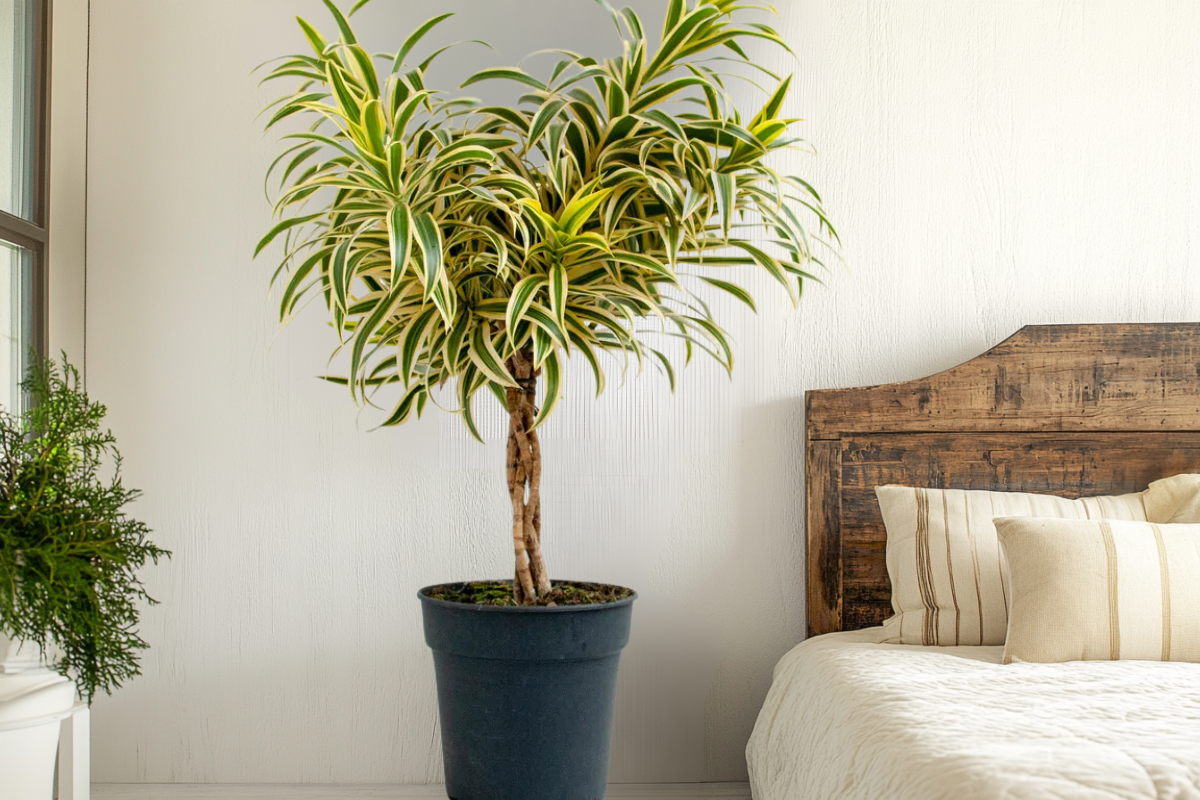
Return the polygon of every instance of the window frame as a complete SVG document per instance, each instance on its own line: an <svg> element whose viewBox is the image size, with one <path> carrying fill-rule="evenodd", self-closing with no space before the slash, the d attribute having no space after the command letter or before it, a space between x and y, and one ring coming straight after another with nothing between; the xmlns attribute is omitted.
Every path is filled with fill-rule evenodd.
<svg viewBox="0 0 1200 800"><path fill-rule="evenodd" d="M47 356L48 322L48 280L50 160L50 116L51 48L53 0L38 0L38 16L35 23L34 60L33 137L31 148L33 160L32 222L0 210L0 239L30 251L32 262L32 310L30 345L40 359Z"/></svg>

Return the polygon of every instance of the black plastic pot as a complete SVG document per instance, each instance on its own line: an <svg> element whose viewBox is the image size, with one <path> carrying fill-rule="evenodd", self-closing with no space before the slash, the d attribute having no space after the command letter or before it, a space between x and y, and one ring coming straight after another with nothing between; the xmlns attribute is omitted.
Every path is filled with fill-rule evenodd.
<svg viewBox="0 0 1200 800"><path fill-rule="evenodd" d="M429 586L420 591L426 642L433 650L437 683L447 795L452 800L598 800L605 796L620 651L628 642L634 596L612 603L553 607L503 607L462 604L432 599Z"/></svg>

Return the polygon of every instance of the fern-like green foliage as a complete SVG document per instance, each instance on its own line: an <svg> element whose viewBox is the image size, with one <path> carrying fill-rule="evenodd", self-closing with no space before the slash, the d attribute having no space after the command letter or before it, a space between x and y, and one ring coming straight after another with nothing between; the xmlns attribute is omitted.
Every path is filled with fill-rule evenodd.
<svg viewBox="0 0 1200 800"><path fill-rule="evenodd" d="M127 516L123 508L140 494L123 486L120 474L121 458L110 431L100 429L106 407L90 401L81 387L80 376L64 357L61 366L35 361L23 386L29 397L29 409L20 417L0 409L0 595L0 629L10 638L39 645L46 652L60 651L54 668L75 678L80 694L90 702L98 689L110 693L139 672L138 651L147 646L136 631L141 603L152 603L136 573L147 563L171 554L147 541L148 526Z"/></svg>
<svg viewBox="0 0 1200 800"><path fill-rule="evenodd" d="M498 107L428 89L426 71L440 51L412 65L414 48L448 13L423 23L395 53L368 54L348 18L369 0L357 1L347 14L325 0L339 33L331 39L299 19L312 53L285 57L266 78L297 80L297 88L268 107L268 129L290 118L311 120L311 127L285 135L286 147L267 173L278 175L277 223L259 243L256 254L281 237L285 254L272 282L281 288L281 319L288 320L307 297L320 295L349 358L349 375L339 380L360 403L381 386L398 383L402 390L384 425L399 424L424 409L432 391L456 377L459 409L468 428L478 438L470 402L486 386L505 404L504 389L516 385L507 360L517 351L528 353L547 386L535 427L553 411L560 397L565 360L577 354L591 367L599 395L606 381L600 354L616 354L624 366L650 361L675 384L674 357L688 361L698 348L732 370L733 344L697 290L725 292L754 308L753 297L726 274L736 266L765 270L796 301L821 252L836 252L837 238L815 189L801 177L781 174L767 164L773 153L805 145L788 134L793 120L780 116L790 82L751 62L742 45L753 38L787 48L774 29L741 16L760 7L732 0L668 0L660 47L652 48L637 13L597 0L611 13L623 41L623 55L606 61L564 51L542 77L514 67L483 70L462 85L494 80L514 81L528 91L515 107ZM747 119L740 114L726 89L733 72L766 77L763 106Z"/></svg>

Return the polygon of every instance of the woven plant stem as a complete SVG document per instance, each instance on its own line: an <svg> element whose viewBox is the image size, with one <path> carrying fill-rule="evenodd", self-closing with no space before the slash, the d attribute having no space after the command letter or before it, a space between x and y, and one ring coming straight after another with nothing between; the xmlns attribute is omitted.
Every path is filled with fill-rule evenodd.
<svg viewBox="0 0 1200 800"><path fill-rule="evenodd" d="M534 580L539 593L544 596L551 591L552 586L542 553L541 542L540 487L542 467L540 445L536 431L531 428L535 415L534 392L528 392L525 396L526 401L524 410L526 423L525 428L529 455L527 472L529 489L525 512L525 538Z"/></svg>
<svg viewBox="0 0 1200 800"><path fill-rule="evenodd" d="M514 352L505 364L519 385L506 389L506 400L510 413L509 464L510 473L509 490L514 509L514 550L520 535L521 541L513 595L518 602L531 603L551 590L551 584L540 546L540 479L541 475L540 448L535 434L531 429L535 414L535 400L537 377L531 350L525 349ZM518 533L518 514L520 518L520 529ZM522 590L517 593L518 584Z"/></svg>
<svg viewBox="0 0 1200 800"><path fill-rule="evenodd" d="M537 597L527 557L525 541L525 489L526 477L523 460L520 456L519 435L524 423L519 401L519 390L510 388L506 391L510 413L510 424L507 451L507 474L509 494L513 510L513 529L512 534L515 563L515 570L513 587L514 599L519 605L531 602Z"/></svg>

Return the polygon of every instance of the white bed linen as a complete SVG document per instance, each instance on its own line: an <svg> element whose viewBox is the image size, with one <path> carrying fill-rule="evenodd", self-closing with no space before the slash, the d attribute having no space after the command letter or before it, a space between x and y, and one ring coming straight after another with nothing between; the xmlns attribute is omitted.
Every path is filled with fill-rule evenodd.
<svg viewBox="0 0 1200 800"><path fill-rule="evenodd" d="M1200 800L1200 664L1121 661L1001 665L1002 647L928 647L879 644L882 628L814 637L793 649L776 666L772 685L746 750L754 800L909 800L1017 798L1157 798L1161 800Z"/></svg>

